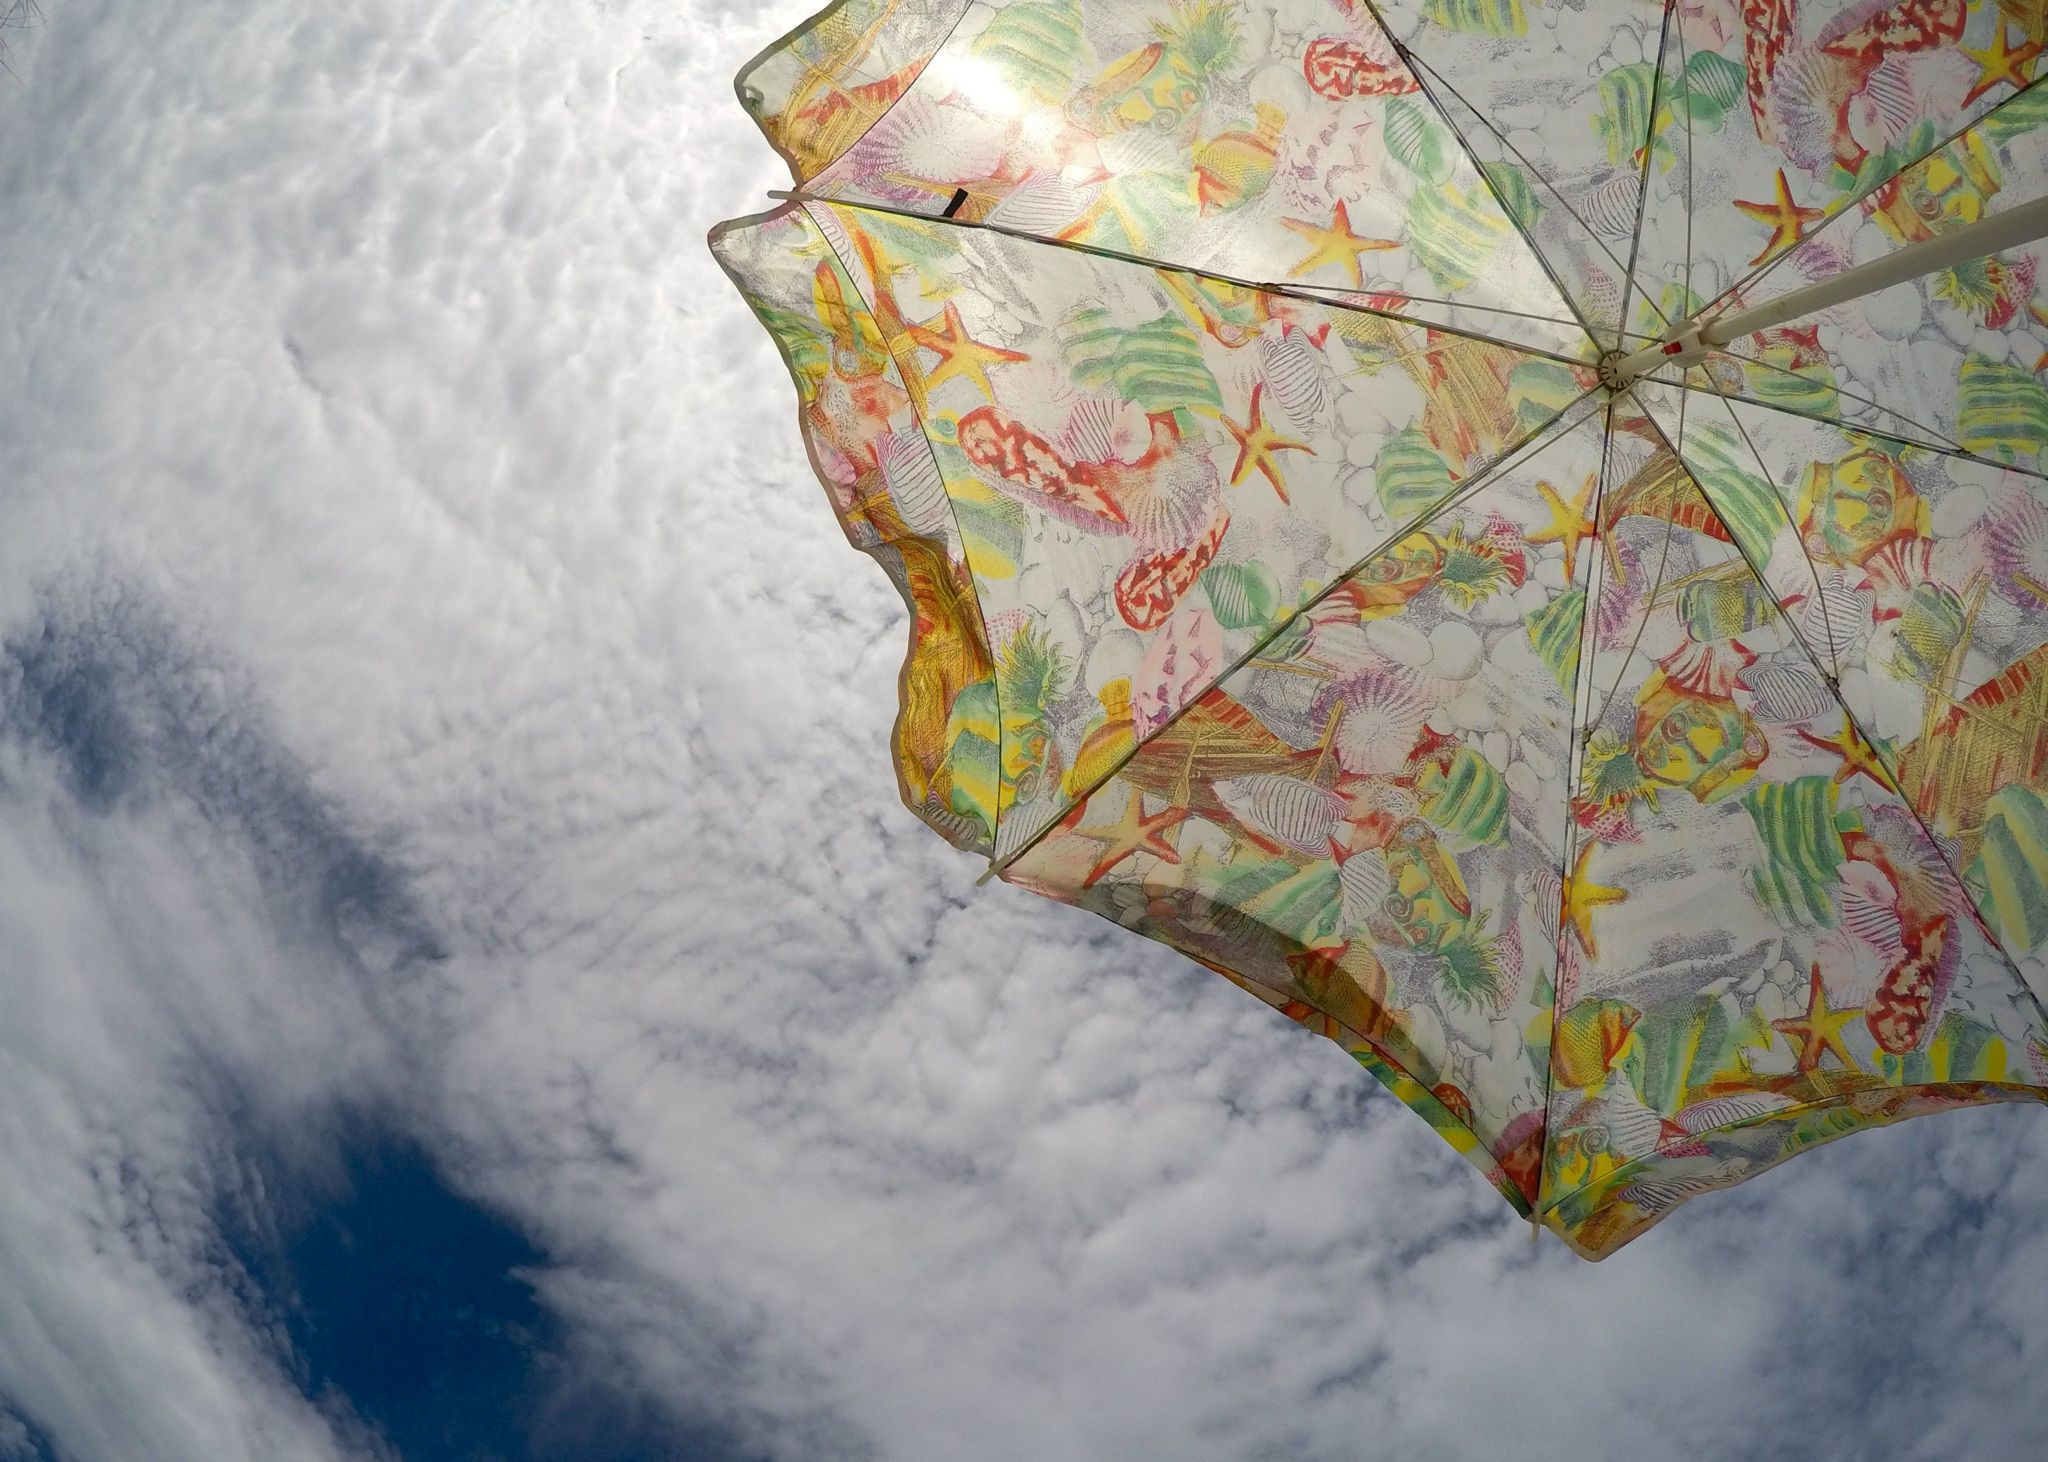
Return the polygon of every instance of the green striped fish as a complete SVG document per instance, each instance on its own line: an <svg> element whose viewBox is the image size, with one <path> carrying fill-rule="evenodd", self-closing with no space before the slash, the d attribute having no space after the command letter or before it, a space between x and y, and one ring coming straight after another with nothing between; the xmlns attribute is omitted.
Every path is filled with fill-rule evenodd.
<svg viewBox="0 0 2048 1462"><path fill-rule="evenodd" d="M1711 424L1690 435L1684 451L1687 466L1752 563L1761 564L1769 561L1775 537L1790 522L1784 503L1772 485L1743 465L1754 462L1747 446L1725 427Z"/></svg>
<svg viewBox="0 0 2048 1462"><path fill-rule="evenodd" d="M2023 368L1973 353L1966 357L1959 375L1958 438L1967 450L2017 465L2030 465L2048 446L2048 392L2032 374Z"/></svg>
<svg viewBox="0 0 2048 1462"><path fill-rule="evenodd" d="M1513 228L1504 213L1483 192L1477 200L1453 184L1437 188L1423 188L1411 195L1407 209L1407 246L1412 257L1427 270L1439 289L1450 291L1468 287L1477 280L1486 263Z"/></svg>
<svg viewBox="0 0 2048 1462"><path fill-rule="evenodd" d="M1835 817L1839 788L1829 776L1806 776L1786 783L1754 785L1743 797L1767 856L1764 867L1751 871L1751 889L1766 908L1779 917L1831 927L1835 924L1834 885L1846 852Z"/></svg>
<svg viewBox="0 0 2048 1462"><path fill-rule="evenodd" d="M1079 8L1072 0L1021 0L997 12L969 47L973 55L994 65L1013 86L1051 104L1066 99L1086 48Z"/></svg>
<svg viewBox="0 0 2048 1462"><path fill-rule="evenodd" d="M1967 881L1978 903L2007 946L2029 951L2048 939L2048 807L2033 789L2017 783L2003 787L1987 801L1987 815L1977 856L1968 870Z"/></svg>
<svg viewBox="0 0 2048 1462"><path fill-rule="evenodd" d="M1408 427L1390 436L1374 457L1375 489L1383 506L1397 523L1407 522L1451 492L1455 482L1449 465L1418 428Z"/></svg>
<svg viewBox="0 0 2048 1462"><path fill-rule="evenodd" d="M1431 764L1417 783L1423 814L1440 828L1461 834L1478 844L1492 844L1505 840L1507 829L1508 795L1504 777L1484 756L1470 747L1460 747L1452 756L1447 770Z"/></svg>
<svg viewBox="0 0 2048 1462"><path fill-rule="evenodd" d="M1572 694L1577 680L1579 651L1586 592L1575 588L1561 594L1527 621L1527 634L1538 655L1567 695Z"/></svg>
<svg viewBox="0 0 2048 1462"><path fill-rule="evenodd" d="M1522 36L1527 34L1527 20L1521 0L1424 0L1423 15L1429 21L1448 30L1497 36Z"/></svg>

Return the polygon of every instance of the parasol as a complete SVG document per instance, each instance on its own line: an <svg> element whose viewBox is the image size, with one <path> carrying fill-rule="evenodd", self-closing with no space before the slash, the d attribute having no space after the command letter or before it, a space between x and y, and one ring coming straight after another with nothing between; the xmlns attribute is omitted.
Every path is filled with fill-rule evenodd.
<svg viewBox="0 0 2048 1462"><path fill-rule="evenodd" d="M1615 0L842 0L747 66L739 93L796 178L781 207L715 229L713 247L780 348L798 389L803 439L847 532L900 586L913 618L892 749L907 806L996 875L1170 944L1341 1046L1471 1160L1513 1208L1597 1259L1684 1202L1843 1134L1941 1108L2048 1095L2048 293L2048 90L2033 83L2048 36L2043 0Z"/></svg>

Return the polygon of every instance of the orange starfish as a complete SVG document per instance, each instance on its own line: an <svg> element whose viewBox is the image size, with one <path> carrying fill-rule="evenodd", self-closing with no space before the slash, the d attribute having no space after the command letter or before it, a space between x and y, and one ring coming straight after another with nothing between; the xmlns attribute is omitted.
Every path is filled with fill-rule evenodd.
<svg viewBox="0 0 2048 1462"><path fill-rule="evenodd" d="M1576 551L1582 540L1597 536L1597 525L1589 514L1590 504L1597 485L1598 473L1590 474L1576 497L1568 504L1555 487L1546 481L1539 481L1536 488L1548 507L1550 518L1547 524L1526 534L1526 541L1533 543L1561 542L1565 545L1567 583L1574 582L1576 573Z"/></svg>
<svg viewBox="0 0 2048 1462"><path fill-rule="evenodd" d="M1289 502L1284 479L1274 454L1289 450L1305 452L1314 455L1313 448L1302 442L1281 437L1263 420L1261 406L1264 382L1252 386L1249 421L1241 426L1225 416L1221 420L1236 442L1239 450L1229 481L1233 487L1241 483L1249 471L1255 468L1265 476L1283 503Z"/></svg>
<svg viewBox="0 0 2048 1462"><path fill-rule="evenodd" d="M1894 789L1889 773L1874 749L1859 733L1851 719L1845 715L1840 736L1833 740L1820 738L1801 728L1796 733L1805 741L1816 748L1836 754L1842 762L1831 778L1836 785L1845 785L1859 774L1867 776L1888 792Z"/></svg>
<svg viewBox="0 0 2048 1462"><path fill-rule="evenodd" d="M1768 204L1735 199L1732 206L1749 217L1772 228L1773 232L1762 250L1749 263L1755 265L1797 242L1807 227L1823 218L1824 210L1799 206L1793 199L1785 171L1779 168L1775 180L1776 198Z"/></svg>
<svg viewBox="0 0 2048 1462"><path fill-rule="evenodd" d="M938 364L924 374L923 388L926 394L956 376L972 380L990 402L995 399L987 371L990 365L1028 361L1028 354L980 343L969 337L956 303L949 301L944 308L939 327L934 329L931 321L904 324L906 331L914 343L940 356Z"/></svg>
<svg viewBox="0 0 2048 1462"><path fill-rule="evenodd" d="M1619 888L1593 883L1588 866L1597 843L1588 841L1578 854L1565 890L1564 919L1577 933L1581 944L1590 958L1598 958L1592 929L1592 915L1597 908L1626 901L1627 893Z"/></svg>
<svg viewBox="0 0 2048 1462"><path fill-rule="evenodd" d="M1773 1028L1800 1043L1796 1070L1806 1075L1817 1069L1823 1055L1832 1052L1848 1071L1860 1070L1842 1038L1842 1028L1863 1014L1854 1007L1837 1010L1828 1007L1819 964L1811 966L1809 997L1803 1016L1777 1019L1771 1022Z"/></svg>
<svg viewBox="0 0 2048 1462"><path fill-rule="evenodd" d="M1993 45L1980 50L1962 46L1963 53L1978 62L1980 75L1964 98L1966 107L1999 85L2008 85L2018 90L2030 84L2032 64L2042 53L2042 46L2029 40L2015 49L2007 45L2005 21L1999 19Z"/></svg>
<svg viewBox="0 0 2048 1462"><path fill-rule="evenodd" d="M1282 218L1282 224L1311 242L1312 251L1290 270L1290 277L1300 277L1311 274L1329 265L1347 269L1354 288L1362 288L1363 280L1360 256L1366 252L1392 249L1399 246L1397 241L1360 236L1352 231L1346 203L1340 200L1336 205L1332 225L1325 226L1293 218Z"/></svg>
<svg viewBox="0 0 2048 1462"><path fill-rule="evenodd" d="M1105 827L1082 829L1082 835L1103 844L1101 855L1082 884L1090 888L1121 862L1136 854L1147 853L1171 864L1179 864L1178 849L1166 836L1192 814L1190 808L1170 806L1161 813L1147 816L1144 810L1144 794L1134 789L1121 820Z"/></svg>

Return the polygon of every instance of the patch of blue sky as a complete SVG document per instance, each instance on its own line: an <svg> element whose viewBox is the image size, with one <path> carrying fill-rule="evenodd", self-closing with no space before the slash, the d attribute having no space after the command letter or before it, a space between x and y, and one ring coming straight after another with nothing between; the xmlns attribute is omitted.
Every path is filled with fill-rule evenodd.
<svg viewBox="0 0 2048 1462"><path fill-rule="evenodd" d="M343 1432L366 1431L404 1460L585 1458L593 1462L662 1458L698 1462L762 1462L708 1428L680 1425L640 1397L571 1372L564 1329L543 1304L533 1283L549 1263L546 1252L506 1218L455 1189L421 1147L372 1129L351 1135L337 1167L318 1177L299 1170L266 1173L271 1211L267 1225L252 1224L247 1215L224 1215L223 1228L251 1281L256 1317L289 1345L286 1367L306 1397L336 1418Z"/></svg>

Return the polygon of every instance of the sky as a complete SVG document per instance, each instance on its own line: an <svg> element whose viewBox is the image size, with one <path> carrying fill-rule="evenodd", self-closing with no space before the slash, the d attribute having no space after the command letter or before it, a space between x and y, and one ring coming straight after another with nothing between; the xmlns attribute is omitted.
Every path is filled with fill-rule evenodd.
<svg viewBox="0 0 2048 1462"><path fill-rule="evenodd" d="M886 750L905 616L881 571L849 551L803 458L788 378L702 244L713 221L758 209L787 175L732 99L730 75L805 8L762 0L42 0L40 26L6 33L0 133L0 1459L669 1458L697 1462L1569 1458L1960 1459L2033 1455L2048 1419L2048 1122L2031 1106L1962 1111L1857 1136L1691 1205L1600 1266L1530 1237L1475 1172L1329 1044L1164 949L978 874L899 805Z"/></svg>

